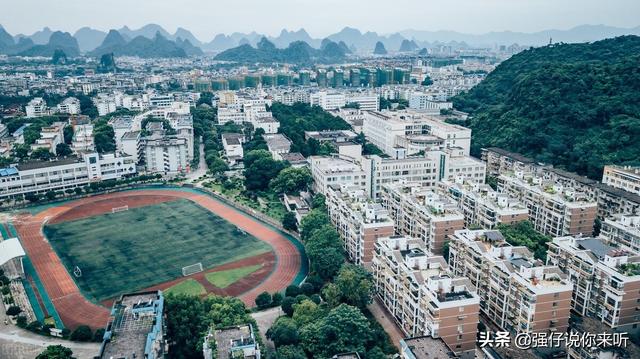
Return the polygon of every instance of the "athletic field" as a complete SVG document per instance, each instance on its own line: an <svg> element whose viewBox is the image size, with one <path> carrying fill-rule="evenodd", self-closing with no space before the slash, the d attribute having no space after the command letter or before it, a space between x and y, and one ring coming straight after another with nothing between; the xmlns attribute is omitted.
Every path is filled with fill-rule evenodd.
<svg viewBox="0 0 640 359"><path fill-rule="evenodd" d="M226 263L272 251L268 244L240 230L234 225L188 199L178 199L130 209L120 212L110 213L44 225L44 233L70 274L77 265L81 271L81 276L73 277L83 293L92 300L99 301L111 298L123 293L135 291L182 277L182 267L201 262L205 270Z"/></svg>

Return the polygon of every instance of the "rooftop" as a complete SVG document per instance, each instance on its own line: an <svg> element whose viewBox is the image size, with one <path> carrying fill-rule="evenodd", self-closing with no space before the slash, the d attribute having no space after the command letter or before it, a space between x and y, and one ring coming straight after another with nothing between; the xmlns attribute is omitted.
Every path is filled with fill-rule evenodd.
<svg viewBox="0 0 640 359"><path fill-rule="evenodd" d="M405 344L407 348L416 359L434 359L455 358L454 354L441 339L436 339L429 336L422 336L424 337L419 337L403 339L401 345Z"/></svg>

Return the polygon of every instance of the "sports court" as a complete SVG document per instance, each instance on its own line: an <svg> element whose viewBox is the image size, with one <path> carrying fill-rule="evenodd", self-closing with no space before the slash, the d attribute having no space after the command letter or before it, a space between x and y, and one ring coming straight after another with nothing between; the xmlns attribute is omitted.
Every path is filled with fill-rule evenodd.
<svg viewBox="0 0 640 359"><path fill-rule="evenodd" d="M175 197L169 201L132 208L120 206L115 213L108 213L45 225L43 232L69 272L74 272L75 282L89 299L101 301L183 276L182 268L199 262L204 270L237 260L258 255L272 250L268 244L248 234L231 223L189 200Z"/></svg>

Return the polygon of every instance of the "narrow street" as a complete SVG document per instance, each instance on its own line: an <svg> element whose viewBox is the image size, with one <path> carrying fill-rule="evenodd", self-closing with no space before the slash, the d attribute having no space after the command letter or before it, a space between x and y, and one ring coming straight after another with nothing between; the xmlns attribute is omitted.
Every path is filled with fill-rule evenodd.
<svg viewBox="0 0 640 359"><path fill-rule="evenodd" d="M208 169L207 165L205 161L204 145L202 141L202 137L200 137L199 154L199 159L198 168L194 170L187 174L185 182L189 183L193 183L200 177L206 174Z"/></svg>

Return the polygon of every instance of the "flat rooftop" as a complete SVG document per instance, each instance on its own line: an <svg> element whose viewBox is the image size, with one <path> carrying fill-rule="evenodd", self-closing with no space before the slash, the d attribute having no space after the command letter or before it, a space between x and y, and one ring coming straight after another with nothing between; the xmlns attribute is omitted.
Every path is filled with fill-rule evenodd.
<svg viewBox="0 0 640 359"><path fill-rule="evenodd" d="M402 339L416 359L434 359L455 358L454 354L441 339L436 339L429 336L422 337Z"/></svg>
<svg viewBox="0 0 640 359"><path fill-rule="evenodd" d="M251 325L242 325L240 326L230 327L216 330L215 335L216 346L218 354L218 358L226 358L232 349L248 345L253 345L255 342L253 336Z"/></svg>

